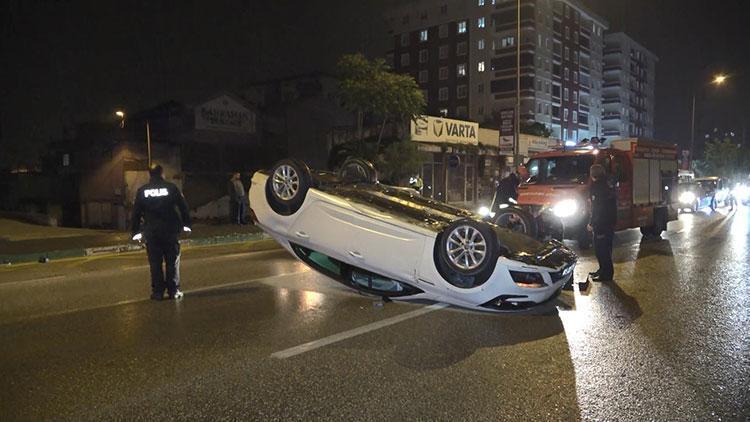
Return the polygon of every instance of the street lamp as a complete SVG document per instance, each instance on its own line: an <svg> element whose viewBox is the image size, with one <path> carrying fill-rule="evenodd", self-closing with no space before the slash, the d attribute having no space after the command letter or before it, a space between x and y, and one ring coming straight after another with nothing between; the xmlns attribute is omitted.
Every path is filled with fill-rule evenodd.
<svg viewBox="0 0 750 422"><path fill-rule="evenodd" d="M121 110L116 110L114 114L118 117L120 118L120 128L124 128L125 114L125 112Z"/></svg>
<svg viewBox="0 0 750 422"><path fill-rule="evenodd" d="M690 154L690 158L691 168L695 155L694 141L695 131L695 118L696 96L695 91L693 91L692 99L691 118L691 135ZM727 81L728 76L724 74L718 74L713 77L710 83L714 85L719 86L723 85Z"/></svg>
<svg viewBox="0 0 750 422"><path fill-rule="evenodd" d="M147 119L145 123L146 129L147 146L148 164L149 169L152 163L151 154L151 144L150 125ZM120 122L120 128L124 128L125 114L124 110L116 110L114 114L121 119Z"/></svg>

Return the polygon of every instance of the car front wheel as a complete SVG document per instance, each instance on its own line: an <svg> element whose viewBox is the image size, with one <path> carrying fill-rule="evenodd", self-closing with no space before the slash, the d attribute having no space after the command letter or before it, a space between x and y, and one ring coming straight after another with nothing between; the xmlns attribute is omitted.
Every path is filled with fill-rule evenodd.
<svg viewBox="0 0 750 422"><path fill-rule="evenodd" d="M438 270L448 282L458 287L468 288L477 286L485 282L494 270L500 249L495 232L488 224L468 219L463 219L451 223L440 235L437 240L435 257Z"/></svg>
<svg viewBox="0 0 750 422"><path fill-rule="evenodd" d="M305 163L299 160L291 159L285 159L276 163L272 168L266 184L266 198L271 208L277 213L283 215L290 215L299 210L311 185L311 174L310 170Z"/></svg>

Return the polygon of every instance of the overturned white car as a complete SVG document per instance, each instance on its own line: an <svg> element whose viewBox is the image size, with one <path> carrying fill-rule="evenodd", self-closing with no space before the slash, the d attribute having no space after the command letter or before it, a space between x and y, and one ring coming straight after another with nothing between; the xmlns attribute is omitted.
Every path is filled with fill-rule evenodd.
<svg viewBox="0 0 750 422"><path fill-rule="evenodd" d="M526 236L482 221L480 216L421 196L409 189L378 184L375 170L370 163L362 160L347 160L338 173L312 171L301 161L288 159L277 162L269 172L259 171L254 174L250 191L250 201L259 226L310 267L352 288L368 293L400 300L426 299L479 310L515 309L543 302L559 292L572 278L577 256L558 241L543 243Z"/></svg>

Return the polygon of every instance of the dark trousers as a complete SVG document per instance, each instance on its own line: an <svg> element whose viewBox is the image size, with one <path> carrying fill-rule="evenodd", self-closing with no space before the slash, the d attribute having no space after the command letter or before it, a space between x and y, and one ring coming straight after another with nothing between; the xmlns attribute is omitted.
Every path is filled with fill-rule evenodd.
<svg viewBox="0 0 750 422"><path fill-rule="evenodd" d="M613 279L614 271L612 256L614 231L594 231L593 244L596 256L599 266L599 274L602 279Z"/></svg>
<svg viewBox="0 0 750 422"><path fill-rule="evenodd" d="M180 273L179 269L180 261L180 247L177 235L154 235L147 237L146 242L148 258L150 267L152 292L156 294L163 294L165 290L171 295L178 290L180 282ZM166 277L164 273L163 264L166 268Z"/></svg>
<svg viewBox="0 0 750 422"><path fill-rule="evenodd" d="M236 201L230 201L230 214L231 222L235 224L243 224L246 219L247 209L247 205L245 197L241 197Z"/></svg>

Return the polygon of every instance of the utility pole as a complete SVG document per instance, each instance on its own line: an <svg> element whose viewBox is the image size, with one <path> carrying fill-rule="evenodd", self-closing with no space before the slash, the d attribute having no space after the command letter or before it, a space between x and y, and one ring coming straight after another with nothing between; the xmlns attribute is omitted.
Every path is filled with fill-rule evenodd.
<svg viewBox="0 0 750 422"><path fill-rule="evenodd" d="M148 166L150 170L152 164L151 143L150 125L148 120L146 120L146 130L147 144Z"/></svg>

